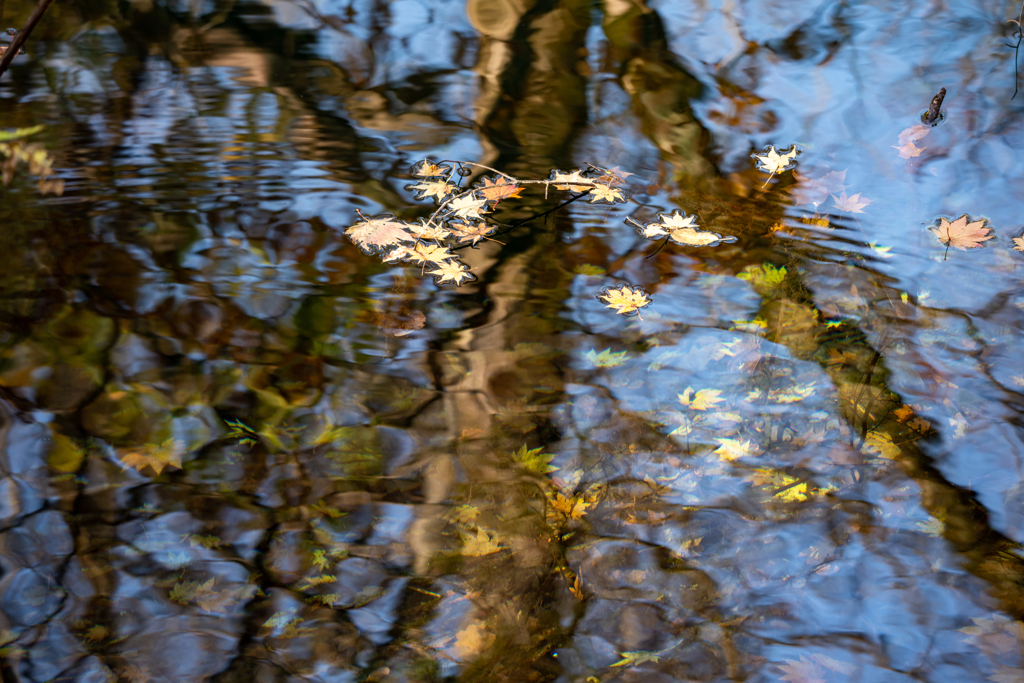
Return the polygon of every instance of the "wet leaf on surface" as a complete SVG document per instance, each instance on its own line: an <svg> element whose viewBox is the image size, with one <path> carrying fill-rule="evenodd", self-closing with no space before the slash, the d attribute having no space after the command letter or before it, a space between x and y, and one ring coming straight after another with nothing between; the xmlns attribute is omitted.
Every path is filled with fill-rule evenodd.
<svg viewBox="0 0 1024 683"><path fill-rule="evenodd" d="M373 254L386 247L395 246L403 242L408 243L416 241L406 222L397 219L391 215L384 215L366 219L365 216L363 221L347 228L343 233L366 253Z"/></svg>
<svg viewBox="0 0 1024 683"><path fill-rule="evenodd" d="M929 229L934 233L941 243L953 246L959 249L965 249L978 248L983 246L982 242L992 239L996 236L991 233L991 229L987 227L985 219L969 223L967 215L964 215L952 222L943 217L939 219L939 225Z"/></svg>
<svg viewBox="0 0 1024 683"><path fill-rule="evenodd" d="M429 160L425 159L416 164L411 171L413 175L419 177L432 177L447 176L450 172L452 168L448 165L438 165Z"/></svg>
<svg viewBox="0 0 1024 683"><path fill-rule="evenodd" d="M410 185L406 188L417 191L416 199L425 199L433 197L439 203L458 189L456 185L443 179L438 180L428 180L415 184Z"/></svg>
<svg viewBox="0 0 1024 683"><path fill-rule="evenodd" d="M759 169L770 174L768 179L766 179L765 184L775 175L786 171L792 168L796 165L796 157L800 152L794 144L788 152L780 153L773 145L769 145L761 154L754 153L750 155L755 161Z"/></svg>
<svg viewBox="0 0 1024 683"><path fill-rule="evenodd" d="M425 271L425 274L433 276L435 284L439 285L451 282L458 286L467 281L472 281L477 278L471 273L466 265L456 259L445 260L435 264L435 270Z"/></svg>
<svg viewBox="0 0 1024 683"><path fill-rule="evenodd" d="M549 179L555 182L554 187L559 190L567 190L581 193L590 191L593 186L593 181L583 176L581 169L576 169L569 173L565 173L558 170L554 170Z"/></svg>
<svg viewBox="0 0 1024 683"><path fill-rule="evenodd" d="M478 199L472 194L468 194L452 200L448 207L454 215L463 218L484 219L480 211L484 211L488 201L486 198Z"/></svg>
<svg viewBox="0 0 1024 683"><path fill-rule="evenodd" d="M515 183L512 179L505 177L500 177L493 180L489 178L483 178L481 184L477 186L479 194L486 199L493 202L495 207L502 199L521 198L520 192L524 189Z"/></svg>
<svg viewBox="0 0 1024 683"><path fill-rule="evenodd" d="M619 314L628 316L635 315L639 316L639 310L651 304L651 297L641 286L633 287L627 284L621 284L614 287L607 287L596 295L596 298Z"/></svg>

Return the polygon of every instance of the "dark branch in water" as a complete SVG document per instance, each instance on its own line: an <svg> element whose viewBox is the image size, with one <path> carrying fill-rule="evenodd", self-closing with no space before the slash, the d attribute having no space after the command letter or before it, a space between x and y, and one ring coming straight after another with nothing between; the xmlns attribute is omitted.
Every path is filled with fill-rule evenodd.
<svg viewBox="0 0 1024 683"><path fill-rule="evenodd" d="M937 121L940 115L942 103L946 94L946 90L944 86L932 100L929 106L925 121L926 125L932 125Z"/></svg>
<svg viewBox="0 0 1024 683"><path fill-rule="evenodd" d="M40 0L26 21L21 31L17 34L0 59L0 77L5 72L14 58L20 51L22 46L53 0Z"/></svg>
<svg viewBox="0 0 1024 683"><path fill-rule="evenodd" d="M1015 45L1004 44L1015 50L1014 64L1015 74L1014 80L1015 86L1014 93L1010 100L1015 98L1018 91L1018 71L1017 64L1020 46L1022 41L1021 22L1024 17L1024 1L1022 1L1021 9L1017 20L1006 20L1010 23L1016 24L1017 28L1012 37L1016 37L1017 41Z"/></svg>

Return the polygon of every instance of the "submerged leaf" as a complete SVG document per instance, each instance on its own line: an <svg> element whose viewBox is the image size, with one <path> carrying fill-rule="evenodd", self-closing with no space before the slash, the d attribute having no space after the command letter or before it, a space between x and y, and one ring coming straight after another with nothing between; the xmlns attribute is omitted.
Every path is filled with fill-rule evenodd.
<svg viewBox="0 0 1024 683"><path fill-rule="evenodd" d="M158 446L147 444L138 448L119 451L120 458L123 465L133 468L141 472L144 468L149 467L155 471L156 475L160 475L165 467L173 467L182 470L183 445L173 439L168 439Z"/></svg>
<svg viewBox="0 0 1024 683"><path fill-rule="evenodd" d="M688 386L684 393L678 395L679 402L691 409L701 411L705 411L716 404L725 401L719 397L722 391L711 389L702 389L691 396L693 389Z"/></svg>
<svg viewBox="0 0 1024 683"><path fill-rule="evenodd" d="M584 357L595 367L615 367L624 364L630 357L625 351L619 352L612 352L607 348L599 353L592 349Z"/></svg>
<svg viewBox="0 0 1024 683"><path fill-rule="evenodd" d="M481 527L477 527L477 531L475 536L463 531L459 531L463 541L462 551L462 555L474 557L483 556L499 552L502 548L496 534L492 535Z"/></svg>
<svg viewBox="0 0 1024 683"><path fill-rule="evenodd" d="M874 200L866 199L861 199L860 192L848 197L844 190L839 198L833 194L831 195L837 208L842 212L855 213L865 213L861 210Z"/></svg>
<svg viewBox="0 0 1024 683"><path fill-rule="evenodd" d="M984 219L973 222L968 222L968 216L964 215L951 223L945 218L941 218L938 226L930 229L943 244L951 245L960 249L978 248L984 245L980 243L995 237L991 232L990 228L986 227Z"/></svg>
<svg viewBox="0 0 1024 683"><path fill-rule="evenodd" d="M641 287L632 287L627 284L621 284L615 287L607 287L597 294L596 298L606 304L606 307L613 309L616 313L628 316L639 315L639 310L651 304L651 296Z"/></svg>
<svg viewBox="0 0 1024 683"><path fill-rule="evenodd" d="M611 665L612 667L627 666L633 666L647 662L652 662L656 663L660 661L660 656L659 652L631 651L633 652L623 652L619 653L621 660Z"/></svg>

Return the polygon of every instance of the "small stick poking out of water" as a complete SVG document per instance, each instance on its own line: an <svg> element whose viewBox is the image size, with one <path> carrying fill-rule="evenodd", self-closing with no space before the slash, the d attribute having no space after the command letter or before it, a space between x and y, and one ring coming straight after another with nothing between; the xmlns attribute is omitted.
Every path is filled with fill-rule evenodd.
<svg viewBox="0 0 1024 683"><path fill-rule="evenodd" d="M925 117L924 123L928 125L934 124L939 118L943 101L946 94L946 90L943 86L931 102Z"/></svg>

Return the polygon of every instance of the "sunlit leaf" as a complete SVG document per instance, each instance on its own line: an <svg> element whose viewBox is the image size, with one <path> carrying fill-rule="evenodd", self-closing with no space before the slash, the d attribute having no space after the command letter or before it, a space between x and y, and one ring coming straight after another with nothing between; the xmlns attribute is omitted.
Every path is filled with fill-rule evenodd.
<svg viewBox="0 0 1024 683"><path fill-rule="evenodd" d="M515 183L511 178L504 177L500 177L492 181L490 178L483 178L481 184L477 186L479 195L490 201L494 202L495 207L502 199L515 198L521 198L520 192L524 189Z"/></svg>
<svg viewBox="0 0 1024 683"><path fill-rule="evenodd" d="M407 224L410 232L419 240L442 240L448 238L451 234L449 230L436 224L430 223L423 219L420 224Z"/></svg>
<svg viewBox="0 0 1024 683"><path fill-rule="evenodd" d="M1017 251L1021 251L1024 252L1024 237L1017 237L1012 239L1014 244L1013 249Z"/></svg>
<svg viewBox="0 0 1024 683"><path fill-rule="evenodd" d="M471 281L477 278L469 271L468 266L456 259L452 259L435 264L435 269L430 271L426 271L427 275L434 276L434 282L438 285L451 282L459 286L465 281Z"/></svg>
<svg viewBox="0 0 1024 683"><path fill-rule="evenodd" d="M693 389L689 386L683 393L677 395L679 401L685 406L691 409L701 411L705 411L712 407L716 404L725 401L719 397L722 391L711 389L701 389L691 396Z"/></svg>
<svg viewBox="0 0 1024 683"><path fill-rule="evenodd" d="M952 222L942 217L938 226L930 229L943 244L951 245L960 249L980 248L983 242L994 238L990 228L986 227L984 219L973 222L968 222L968 216L964 215Z"/></svg>
<svg viewBox="0 0 1024 683"><path fill-rule="evenodd" d="M558 471L559 468L550 465L551 460L555 457L554 454L543 452L543 447L528 449L524 443L519 450L514 455L517 461L522 464L525 468L540 474L547 474L551 472Z"/></svg>
<svg viewBox="0 0 1024 683"><path fill-rule="evenodd" d="M737 439L720 437L715 439L720 444L714 451L722 460L731 462L741 458L753 455L754 450L750 440L741 441Z"/></svg>
<svg viewBox="0 0 1024 683"><path fill-rule="evenodd" d="M769 293L775 290L784 282L787 275L787 270L784 266L777 268L770 263L764 263L759 266L751 265L745 267L743 271L737 274L738 279L749 281L756 291L763 294Z"/></svg>
<svg viewBox="0 0 1024 683"><path fill-rule="evenodd" d="M0 142L7 142L13 140L30 136L43 130L45 126L41 125L32 127L9 130L0 130Z"/></svg>
<svg viewBox="0 0 1024 683"><path fill-rule="evenodd" d="M599 353L592 349L584 357L595 367L600 367L605 368L616 367L625 363L630 357L627 352L612 352L607 348Z"/></svg>
<svg viewBox="0 0 1024 683"><path fill-rule="evenodd" d="M348 228L344 232L351 240L365 252L371 254L376 253L383 248L397 245L404 242L415 242L416 238L412 234L407 223L399 220L391 215L382 215L364 220Z"/></svg>
<svg viewBox="0 0 1024 683"><path fill-rule="evenodd" d="M447 165L438 165L428 160L422 160L415 165L412 170L413 175L419 177L430 177L447 176L452 168Z"/></svg>
<svg viewBox="0 0 1024 683"><path fill-rule="evenodd" d="M633 315L639 315L639 310L651 304L651 296L641 287L632 287L627 284L621 284L614 287L607 287L597 294L596 298L619 314L628 316Z"/></svg>
<svg viewBox="0 0 1024 683"><path fill-rule="evenodd" d="M867 434L864 443L865 449L869 452L876 453L886 459L894 460L898 458L901 452L899 446L894 444L890 435L886 433L877 431L872 431Z"/></svg>

